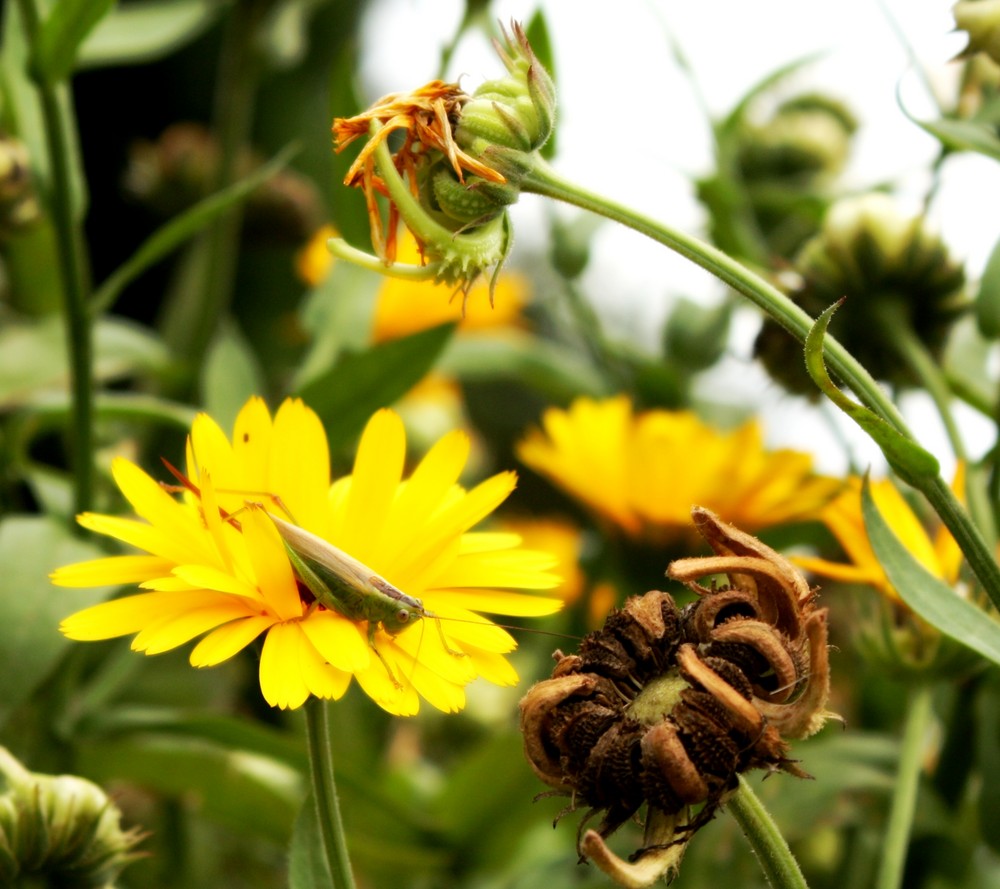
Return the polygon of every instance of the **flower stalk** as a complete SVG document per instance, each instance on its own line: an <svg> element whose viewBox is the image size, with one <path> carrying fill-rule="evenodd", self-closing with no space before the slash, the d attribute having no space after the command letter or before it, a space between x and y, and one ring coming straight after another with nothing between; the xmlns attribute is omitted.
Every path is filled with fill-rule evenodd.
<svg viewBox="0 0 1000 889"><path fill-rule="evenodd" d="M914 686L911 692L900 748L900 758L879 868L875 885L877 889L898 889L902 886L907 852L916 806L917 792L923 765L923 754L927 731L933 719L932 700L932 686L926 682Z"/></svg>
<svg viewBox="0 0 1000 889"><path fill-rule="evenodd" d="M51 169L47 198L59 248L57 260L62 281L66 336L72 400L71 463L73 469L75 509L79 512L89 508L93 497L94 475L92 457L94 450L93 409L93 349L92 318L88 303L90 285L85 248L79 221L74 209L71 167L72 150L70 140L75 128L67 104L60 101L59 86L44 77L36 77ZM41 17L38 0L19 0L18 7L29 45L37 46Z"/></svg>
<svg viewBox="0 0 1000 889"><path fill-rule="evenodd" d="M750 786L745 776L740 775L738 788L726 805L727 810L737 822L752 848L769 884L774 889L807 889L807 884L799 866L783 836L772 818Z"/></svg>
<svg viewBox="0 0 1000 889"><path fill-rule="evenodd" d="M327 701L312 697L305 706L307 745L313 798L325 855L334 889L354 889L355 885L348 850L335 780L329 726Z"/></svg>

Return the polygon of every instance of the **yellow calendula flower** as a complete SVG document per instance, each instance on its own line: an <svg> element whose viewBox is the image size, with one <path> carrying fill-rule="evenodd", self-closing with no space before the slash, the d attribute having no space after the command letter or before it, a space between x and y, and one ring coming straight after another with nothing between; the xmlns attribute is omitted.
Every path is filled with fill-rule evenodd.
<svg viewBox="0 0 1000 889"><path fill-rule="evenodd" d="M846 583L872 586L894 602L902 601L886 575L869 542L862 513L861 479L855 477L849 480L847 488L821 512L820 517L839 542L849 561L842 563L814 557L795 557L796 564L821 576ZM932 538L911 507L890 479L869 482L872 498L889 527L917 561L932 574L952 586L957 582L963 554L949 531L942 524ZM961 491L964 484L964 470L960 466L953 483L954 490Z"/></svg>
<svg viewBox="0 0 1000 889"><path fill-rule="evenodd" d="M658 540L687 533L691 504L700 504L750 532L779 523L813 518L838 490L839 481L815 475L810 455L789 450L765 451L759 426L752 421L726 433L707 424L691 411L650 410L636 414L626 395L599 401L580 397L566 410L550 408L542 416L542 428L533 430L518 444L519 459L629 534Z"/></svg>
<svg viewBox="0 0 1000 889"><path fill-rule="evenodd" d="M456 322L461 331L470 332L518 325L521 321L521 313L530 296L530 284L524 276L513 272L500 273L494 285L485 281L472 285L464 299L457 296L454 287L443 282L419 281L387 277L378 292L374 312L372 336L374 342L383 342L400 338L448 322ZM312 287L323 280L329 272L334 259L326 245L334 230L326 225L317 231L297 257L296 268L299 277ZM420 265L421 259L417 241L407 230L398 237L397 257L400 262Z"/></svg>
<svg viewBox="0 0 1000 889"><path fill-rule="evenodd" d="M341 698L353 677L373 700L394 715L416 714L421 697L446 713L464 706L464 685L478 676L503 685L518 680L504 655L516 647L513 639L479 612L526 616L550 614L560 607L560 600L517 591L554 588L558 583L549 554L523 549L516 534L470 530L509 496L517 480L512 472L497 474L468 491L457 483L468 456L469 441L461 431L444 435L404 479L405 433L398 415L385 409L371 417L360 442L352 474L331 483L327 439L318 417L299 400L287 400L272 418L262 399L253 398L241 409L230 440L208 415L198 415L189 435L184 497L179 499L135 465L121 458L113 465L114 478L139 518L86 514L78 518L82 526L135 546L146 554L113 556L57 569L52 580L63 587L137 583L146 591L94 606L67 618L60 629L73 640L96 640L135 634L132 649L154 655L201 637L189 656L193 666L208 667L230 658L263 634L259 672L262 693L271 706L295 709L310 697ZM321 591L301 567L300 538L322 551L329 543L369 586L374 582L402 607L385 612L386 601L356 594L348 601L340 586ZM393 622L401 613L414 619L403 628Z"/></svg>

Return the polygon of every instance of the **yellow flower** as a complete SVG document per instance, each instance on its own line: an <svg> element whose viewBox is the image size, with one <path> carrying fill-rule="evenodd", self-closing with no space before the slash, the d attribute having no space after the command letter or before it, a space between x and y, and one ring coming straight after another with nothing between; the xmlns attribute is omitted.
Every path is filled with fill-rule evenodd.
<svg viewBox="0 0 1000 889"><path fill-rule="evenodd" d="M869 542L863 519L861 496L862 480L856 477L849 480L847 488L822 511L820 518L835 536L849 559L849 563L840 563L812 557L795 557L796 564L821 576L847 583L873 586L894 602L902 601L886 575ZM921 565L934 575L953 586L958 579L962 558L961 550L946 528L941 526L932 539L905 499L890 479L869 482L873 499L885 521L900 541ZM953 483L955 491L961 491L964 485L964 469L960 466Z"/></svg>
<svg viewBox="0 0 1000 889"><path fill-rule="evenodd" d="M57 569L52 580L63 587L138 583L146 592L97 605L68 617L60 629L73 640L96 640L134 634L132 649L155 655L201 637L190 654L191 665L204 668L227 660L264 633L259 672L262 693L271 706L295 709L309 697L340 698L354 677L371 698L392 714L417 713L420 697L445 712L464 706L464 686L478 675L499 684L513 684L518 678L504 656L515 647L514 639L477 612L537 617L558 610L561 601L514 591L556 587L549 555L521 548L519 538L512 533L469 531L512 493L516 475L501 472L467 491L457 484L468 454L468 438L460 431L443 436L404 480L405 432L397 415L385 409L372 416L359 444L353 473L331 484L327 440L319 418L299 400L287 400L272 419L263 401L254 397L239 412L231 442L211 418L201 413L193 424L187 450L187 477L191 490L179 501L136 465L119 458L112 467L116 481L140 519L86 513L78 519L84 527L130 544L147 553L104 558ZM394 635L386 630L378 611L325 607L294 570L276 520L283 519L331 543L396 588L423 601L424 617ZM265 508L247 508L248 500L261 502Z"/></svg>
<svg viewBox="0 0 1000 889"><path fill-rule="evenodd" d="M813 518L838 489L839 481L813 474L810 455L789 450L765 451L758 423L751 421L729 432L720 432L689 411L649 410L636 415L626 395L603 400L579 398L566 410L551 408L542 416L542 429L532 430L518 445L518 457L529 466L632 535L655 539L687 533L691 506L697 503L719 514L724 520L752 531L775 524Z"/></svg>
<svg viewBox="0 0 1000 889"><path fill-rule="evenodd" d="M417 282L393 277L386 277L376 298L372 337L376 343L400 338L448 322L456 322L461 330L467 332L516 325L530 294L529 282L524 276L514 273L502 273L494 285L484 281L472 286L464 299L456 298L455 286L430 280ZM333 229L327 226L319 229L297 257L296 269L301 279L311 286L318 284L329 272L334 258L326 247L327 240L334 235ZM420 264L421 259L416 240L407 230L400 236L396 258L403 263Z"/></svg>
<svg viewBox="0 0 1000 889"><path fill-rule="evenodd" d="M567 520L555 517L529 518L507 518L501 525L505 530L514 531L529 547L552 554L556 560L555 571L563 580L554 592L567 604L575 603L584 592L585 578L579 564L582 544L580 529Z"/></svg>

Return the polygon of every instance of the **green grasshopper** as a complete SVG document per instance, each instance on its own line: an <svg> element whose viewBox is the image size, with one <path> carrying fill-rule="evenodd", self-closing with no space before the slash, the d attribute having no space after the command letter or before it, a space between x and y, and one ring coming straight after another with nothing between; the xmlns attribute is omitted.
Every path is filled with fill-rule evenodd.
<svg viewBox="0 0 1000 889"><path fill-rule="evenodd" d="M263 510L279 533L296 577L315 599L315 603L336 612L353 621L367 620L369 646L383 664L396 687L402 687L385 658L375 645L375 635L380 626L392 636L420 619L436 617L424 608L420 599L407 595L361 562L323 538L277 516L261 503L247 500L243 509ZM200 498L200 489L179 470L163 459L165 466L181 483L183 487L164 485L167 490L188 490ZM236 515L220 509L223 519L239 529L240 525ZM457 656L464 654L449 647L438 622L438 630L448 652ZM271 497L279 509L288 512L277 497Z"/></svg>
<svg viewBox="0 0 1000 889"><path fill-rule="evenodd" d="M392 636L420 619L434 616L424 608L420 599L407 595L358 560L328 541L276 516L259 503L247 503L248 508L263 509L281 537L295 575L322 606L339 613L350 620L366 620L368 624L368 641L371 649L382 662L396 687L402 687L375 643L375 635L379 625ZM449 653L462 654L454 651L445 643ZM443 632L438 624L444 642Z"/></svg>

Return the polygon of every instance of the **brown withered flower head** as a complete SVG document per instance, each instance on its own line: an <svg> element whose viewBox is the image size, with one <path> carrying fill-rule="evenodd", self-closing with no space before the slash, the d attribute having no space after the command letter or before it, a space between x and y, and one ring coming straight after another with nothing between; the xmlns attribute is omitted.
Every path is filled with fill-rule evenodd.
<svg viewBox="0 0 1000 889"><path fill-rule="evenodd" d="M739 774L754 767L808 777L789 756L788 740L811 736L831 714L824 710L828 696L827 611L816 607L815 592L790 562L752 536L726 524L699 506L692 512L694 523L716 555L676 560L667 575L686 584L699 598L680 610L668 593L655 591L628 599L623 609L611 611L604 628L585 636L576 655L557 653L552 677L533 686L521 703L521 724L528 761L541 780L572 799L564 814L586 806L590 811L581 825L578 850L623 886L642 887L675 874L687 843L737 788ZM610 851L604 840L646 804L644 845L626 862ZM725 574L728 584L703 586L700 578ZM595 813L604 813L597 830L583 828Z"/></svg>

